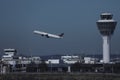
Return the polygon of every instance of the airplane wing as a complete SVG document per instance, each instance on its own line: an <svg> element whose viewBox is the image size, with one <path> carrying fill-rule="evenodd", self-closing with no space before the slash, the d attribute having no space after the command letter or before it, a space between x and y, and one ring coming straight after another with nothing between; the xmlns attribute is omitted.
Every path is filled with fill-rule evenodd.
<svg viewBox="0 0 120 80"><path fill-rule="evenodd" d="M41 34L39 35L44 36L45 36L49 34L41 31L36 31L35 29L34 33L37 34Z"/></svg>

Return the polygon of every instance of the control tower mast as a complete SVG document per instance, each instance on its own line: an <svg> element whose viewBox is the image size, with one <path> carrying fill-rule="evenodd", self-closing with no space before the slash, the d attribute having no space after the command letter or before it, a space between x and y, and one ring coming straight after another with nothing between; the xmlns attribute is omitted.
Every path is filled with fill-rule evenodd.
<svg viewBox="0 0 120 80"><path fill-rule="evenodd" d="M105 63L109 63L110 61L110 45L111 35L113 35L117 22L111 18L114 16L110 13L103 13L100 15L101 19L96 22L99 30L102 36L103 42L103 62Z"/></svg>

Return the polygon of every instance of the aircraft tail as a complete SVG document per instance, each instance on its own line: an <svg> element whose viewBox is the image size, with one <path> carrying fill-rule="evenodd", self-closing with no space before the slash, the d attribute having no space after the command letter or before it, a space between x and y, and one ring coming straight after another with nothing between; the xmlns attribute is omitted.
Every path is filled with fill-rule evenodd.
<svg viewBox="0 0 120 80"><path fill-rule="evenodd" d="M58 36L63 37L64 33L62 33Z"/></svg>

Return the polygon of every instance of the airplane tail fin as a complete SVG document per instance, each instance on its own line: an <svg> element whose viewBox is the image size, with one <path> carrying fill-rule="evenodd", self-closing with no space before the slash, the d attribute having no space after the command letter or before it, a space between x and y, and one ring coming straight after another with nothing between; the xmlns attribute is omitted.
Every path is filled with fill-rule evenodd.
<svg viewBox="0 0 120 80"><path fill-rule="evenodd" d="M64 33L62 33L58 36L63 37Z"/></svg>

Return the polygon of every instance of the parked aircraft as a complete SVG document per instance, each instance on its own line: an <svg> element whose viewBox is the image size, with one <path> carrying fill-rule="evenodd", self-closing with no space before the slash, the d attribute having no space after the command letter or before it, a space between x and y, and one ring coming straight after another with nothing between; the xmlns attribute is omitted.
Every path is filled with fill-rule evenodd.
<svg viewBox="0 0 120 80"><path fill-rule="evenodd" d="M33 33L38 34L42 36L46 36L48 38L54 38L59 39L63 38L64 33L62 33L59 35L52 34L41 31L34 30Z"/></svg>

